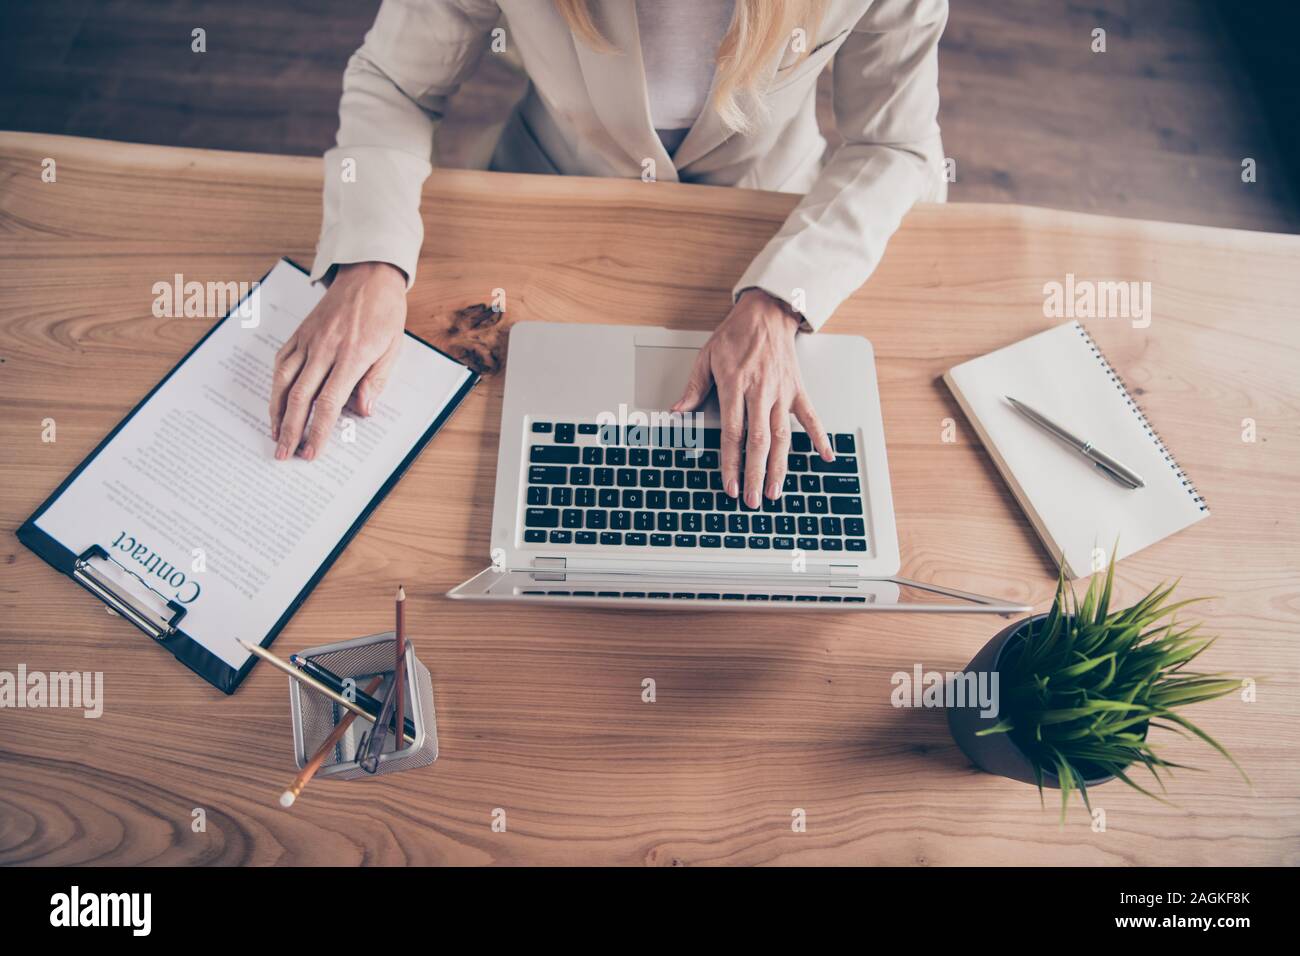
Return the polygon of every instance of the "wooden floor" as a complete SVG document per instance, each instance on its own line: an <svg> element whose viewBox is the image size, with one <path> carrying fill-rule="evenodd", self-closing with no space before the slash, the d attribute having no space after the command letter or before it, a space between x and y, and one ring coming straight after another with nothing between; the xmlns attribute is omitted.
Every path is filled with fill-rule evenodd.
<svg viewBox="0 0 1300 956"><path fill-rule="evenodd" d="M1283 69L1252 78L1229 30L1268 30L1268 15L1224 24L1232 6L1205 0L955 0L941 53L942 123L948 155L957 161L954 201L1007 201L1117 215L1285 232L1300 232L1300 208L1294 184L1294 149L1278 147L1265 119L1265 99L1295 103L1300 80ZM164 5L151 0L4 0L0 33L0 128L72 134L159 144L313 155L332 145L342 68L373 18L378 0L182 0ZM497 57L490 56L455 101L442 138L444 163L456 166L521 93L524 81ZM190 34L196 26L207 30L207 53L191 53ZM1239 168L1244 157L1256 159L1258 182L1242 183ZM1106 30L1107 52L1091 53L1091 33ZM1282 0L1260 0L1251 10L1278 7Z"/></svg>

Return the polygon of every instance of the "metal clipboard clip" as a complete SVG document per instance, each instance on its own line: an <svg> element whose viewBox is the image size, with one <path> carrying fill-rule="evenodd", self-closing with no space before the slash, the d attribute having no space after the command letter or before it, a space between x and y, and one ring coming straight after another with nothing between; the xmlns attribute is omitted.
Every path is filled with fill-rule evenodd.
<svg viewBox="0 0 1300 956"><path fill-rule="evenodd" d="M188 610L176 601L170 600L149 585L137 574L116 561L100 545L91 545L75 561L72 576L78 583L105 603L110 611L126 619L157 641L164 642L177 634L179 623ZM128 596L127 590L135 591L135 596Z"/></svg>

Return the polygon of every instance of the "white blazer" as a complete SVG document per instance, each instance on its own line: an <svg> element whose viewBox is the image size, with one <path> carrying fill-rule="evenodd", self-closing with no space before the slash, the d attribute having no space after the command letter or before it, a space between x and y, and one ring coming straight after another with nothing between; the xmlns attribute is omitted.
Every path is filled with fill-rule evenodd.
<svg viewBox="0 0 1300 956"><path fill-rule="evenodd" d="M735 284L733 295L755 286L786 302L800 302L807 325L816 330L870 275L904 214L919 200L942 201L947 195L938 122L937 45L947 19L947 0L830 0L817 36L806 43L806 56L788 46L770 65L763 113L750 134L731 133L707 106L674 155L668 156L651 124L634 0L595 0L596 23L619 52L597 53L574 37L550 0L384 0L373 26L349 62L344 78L337 146L326 153L323 225L311 278L320 279L333 265L371 260L392 262L413 282L424 229L419 211L421 188L436 155L437 127L451 96L493 44L493 30L520 57L531 83L513 112L492 156L491 168L505 171L639 178L651 159L656 180L739 186L807 194ZM824 142L815 115L816 78L833 58L833 111L843 143L823 165Z"/></svg>

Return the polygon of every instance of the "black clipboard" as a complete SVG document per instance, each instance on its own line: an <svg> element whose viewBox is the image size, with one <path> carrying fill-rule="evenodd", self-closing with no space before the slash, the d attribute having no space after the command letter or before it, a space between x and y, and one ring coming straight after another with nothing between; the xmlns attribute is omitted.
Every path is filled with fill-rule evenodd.
<svg viewBox="0 0 1300 956"><path fill-rule="evenodd" d="M57 571L68 576L170 652L186 667L226 694L233 694L258 659L254 655L237 670L186 634L182 628L186 608L175 601L168 601L133 571L118 562L96 543L78 555L37 526L36 522L169 379L205 344L209 337L238 311L247 297L243 298L193 346L189 352L161 379L60 484L16 532L19 541ZM260 642L264 648L269 646L371 515L481 377L470 368L468 377L372 498ZM456 360L409 331L404 334L452 361ZM286 257L282 260L306 275L309 271ZM139 586L133 586L128 578L136 578ZM269 277L270 269L258 283Z"/></svg>

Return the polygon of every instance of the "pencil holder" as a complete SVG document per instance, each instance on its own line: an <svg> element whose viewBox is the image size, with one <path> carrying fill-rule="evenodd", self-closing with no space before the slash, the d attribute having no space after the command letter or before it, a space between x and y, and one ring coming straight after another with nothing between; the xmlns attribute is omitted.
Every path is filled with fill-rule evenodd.
<svg viewBox="0 0 1300 956"><path fill-rule="evenodd" d="M409 640L406 649L405 717L414 723L414 742L397 751L398 735L390 729L374 775L366 773L356 762L363 738L375 725L361 717L354 720L316 776L346 780L423 767L437 759L438 747L432 685L428 669L417 659ZM394 679L394 635L391 631L304 650L298 655L311 660L343 679L353 678L359 691L377 677L384 679L373 695L382 700ZM349 711L329 698L298 681L289 681L296 766L302 769Z"/></svg>

